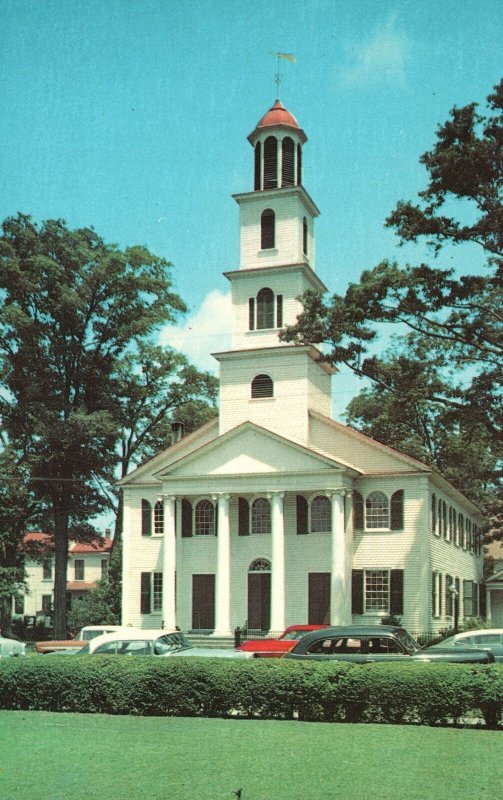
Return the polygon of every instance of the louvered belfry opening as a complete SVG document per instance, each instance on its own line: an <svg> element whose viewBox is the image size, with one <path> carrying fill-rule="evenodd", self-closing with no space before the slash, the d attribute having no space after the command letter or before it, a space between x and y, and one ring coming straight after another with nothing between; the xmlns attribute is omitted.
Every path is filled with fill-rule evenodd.
<svg viewBox="0 0 503 800"><path fill-rule="evenodd" d="M261 143L257 142L254 153L255 153L254 168L254 190L257 191L261 189Z"/></svg>
<svg viewBox="0 0 503 800"><path fill-rule="evenodd" d="M295 149L293 140L289 137L284 137L282 144L282 186L293 186L295 182L294 163L294 153Z"/></svg>
<svg viewBox="0 0 503 800"><path fill-rule="evenodd" d="M269 375L263 374L259 374L253 380L251 386L251 395L252 399L259 398L273 397L273 382Z"/></svg>
<svg viewBox="0 0 503 800"><path fill-rule="evenodd" d="M271 135L264 141L264 183L263 188L266 189L277 188L278 184L277 171L277 139Z"/></svg>
<svg viewBox="0 0 503 800"><path fill-rule="evenodd" d="M297 146L297 185L301 186L302 182L302 149L300 143Z"/></svg>

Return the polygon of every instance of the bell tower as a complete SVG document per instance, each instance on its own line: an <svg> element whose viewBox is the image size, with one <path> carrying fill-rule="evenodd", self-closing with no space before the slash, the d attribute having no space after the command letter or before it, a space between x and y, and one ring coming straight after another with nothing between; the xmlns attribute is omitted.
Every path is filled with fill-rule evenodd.
<svg viewBox="0 0 503 800"><path fill-rule="evenodd" d="M295 118L277 99L247 138L253 148L253 191L233 195L240 209L240 269L225 273L231 284L233 313L232 348L228 353L215 354L221 365L220 382L220 434L248 419L306 445L308 437L308 411L311 407L326 415L331 416L331 368L317 361L318 351L312 347L302 347L279 341L279 330L295 323L302 309L299 297L306 290L323 292L327 289L315 274L315 250L314 221L320 212L302 184L303 150L307 137Z"/></svg>

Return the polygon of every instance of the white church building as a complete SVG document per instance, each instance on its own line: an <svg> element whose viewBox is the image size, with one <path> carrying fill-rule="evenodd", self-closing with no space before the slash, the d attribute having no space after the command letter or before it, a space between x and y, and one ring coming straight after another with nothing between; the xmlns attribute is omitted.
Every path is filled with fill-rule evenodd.
<svg viewBox="0 0 503 800"><path fill-rule="evenodd" d="M234 196L240 211L240 265L225 274L231 285L233 318L231 350L214 354L220 365L219 416L161 453L119 482L124 496L123 557L123 623L146 628L172 627L229 636L238 625L275 633L294 623L372 624L393 613L412 632L432 632L483 612L481 518L478 508L428 466L371 439L331 418L333 369L318 360L318 349L279 341L278 334L283 327L294 324L302 308L298 298L307 289L323 292L327 289L316 275L314 223L319 211L302 183L302 153L307 137L292 115L277 100L248 137L254 151L254 189Z"/></svg>

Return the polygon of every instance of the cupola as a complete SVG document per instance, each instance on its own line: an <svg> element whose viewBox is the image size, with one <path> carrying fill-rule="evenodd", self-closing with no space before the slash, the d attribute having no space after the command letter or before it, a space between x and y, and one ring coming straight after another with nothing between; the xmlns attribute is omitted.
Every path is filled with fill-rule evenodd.
<svg viewBox="0 0 503 800"><path fill-rule="evenodd" d="M302 181L302 146L308 138L295 118L282 104L279 99L274 104L260 120L248 138L254 149L254 190L259 191L301 185Z"/></svg>

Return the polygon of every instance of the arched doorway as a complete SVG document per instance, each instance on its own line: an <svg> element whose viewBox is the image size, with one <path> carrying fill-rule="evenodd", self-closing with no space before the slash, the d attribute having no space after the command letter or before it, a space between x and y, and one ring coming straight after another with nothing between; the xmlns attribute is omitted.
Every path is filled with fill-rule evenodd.
<svg viewBox="0 0 503 800"><path fill-rule="evenodd" d="M248 572L248 628L263 631L268 631L270 626L271 570L271 563L266 559L256 559L250 565Z"/></svg>

